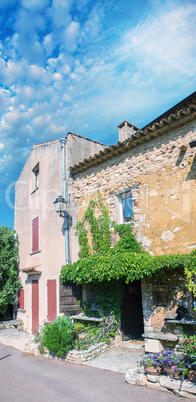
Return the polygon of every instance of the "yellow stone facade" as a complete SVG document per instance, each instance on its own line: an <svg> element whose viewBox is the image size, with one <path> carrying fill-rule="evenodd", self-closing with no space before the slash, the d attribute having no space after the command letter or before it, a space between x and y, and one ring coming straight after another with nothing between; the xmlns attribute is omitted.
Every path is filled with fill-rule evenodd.
<svg viewBox="0 0 196 402"><path fill-rule="evenodd" d="M196 148L191 148L189 143L196 138L196 123L195 119L171 129L155 138L151 139L120 155L109 159L75 175L74 186L74 200L78 220L81 219L91 199L97 199L98 192L100 192L110 211L110 216L113 221L119 222L118 199L119 193L131 188L133 204L134 223L137 237L148 251L154 255L177 253L190 253L196 246Z"/></svg>

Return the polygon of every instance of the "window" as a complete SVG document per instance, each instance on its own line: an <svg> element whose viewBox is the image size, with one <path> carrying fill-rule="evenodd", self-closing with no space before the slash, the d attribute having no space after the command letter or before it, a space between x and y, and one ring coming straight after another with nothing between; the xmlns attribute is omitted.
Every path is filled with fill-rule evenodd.
<svg viewBox="0 0 196 402"><path fill-rule="evenodd" d="M38 217L36 218L32 221L32 253L39 251L39 218Z"/></svg>
<svg viewBox="0 0 196 402"><path fill-rule="evenodd" d="M34 175L34 191L39 188L39 163L35 164L37 165L32 169L32 171Z"/></svg>
<svg viewBox="0 0 196 402"><path fill-rule="evenodd" d="M131 219L133 215L133 207L132 196L131 195L127 196L128 197L122 199L123 215L123 223L130 222Z"/></svg>
<svg viewBox="0 0 196 402"><path fill-rule="evenodd" d="M118 222L121 223L126 223L130 222L133 217L133 205L132 194L130 190L125 191L117 195L118 207Z"/></svg>

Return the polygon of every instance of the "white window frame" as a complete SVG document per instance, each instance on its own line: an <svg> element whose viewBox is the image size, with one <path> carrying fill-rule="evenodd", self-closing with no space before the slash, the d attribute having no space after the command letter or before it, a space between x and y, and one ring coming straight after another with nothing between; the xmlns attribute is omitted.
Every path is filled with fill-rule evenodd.
<svg viewBox="0 0 196 402"><path fill-rule="evenodd" d="M130 222L130 220L126 222L125 220L124 222L123 204L123 200L127 198L132 198L132 188L131 188L124 191L120 192L116 194L116 220L118 224L129 224ZM133 212L133 207L132 210L132 218L134 217Z"/></svg>

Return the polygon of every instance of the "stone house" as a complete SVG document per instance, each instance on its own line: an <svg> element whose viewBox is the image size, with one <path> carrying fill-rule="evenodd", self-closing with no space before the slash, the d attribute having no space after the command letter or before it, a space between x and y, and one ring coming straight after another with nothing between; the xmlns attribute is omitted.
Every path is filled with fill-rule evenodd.
<svg viewBox="0 0 196 402"><path fill-rule="evenodd" d="M39 330L39 325L43 325L44 321L51 321L57 317L61 311L60 302L60 292L64 303L64 311L72 312L77 311L77 294L73 297L73 289L68 286L64 288L60 287L59 278L61 267L66 262L74 262L77 258L76 238L74 228L76 221L73 208L72 185L73 180L69 170L71 166L104 149L104 145L69 132L65 139L34 145L15 186L15 229L19 239L19 272L23 288L19 295L19 307L16 316L24 322L24 331L34 332ZM69 226L68 243L66 247L65 239L67 232L64 219L55 212L54 201L64 190L67 203L67 211L72 218L72 222Z"/></svg>
<svg viewBox="0 0 196 402"><path fill-rule="evenodd" d="M158 255L180 253L189 253L196 248L196 105L196 91L194 93L170 109L146 126L141 129L126 121L119 125L119 142L98 152L94 156L72 166L70 170L74 178L73 191L75 214L78 220L82 218L90 200L97 200L99 192L109 209L111 219L117 223L127 223L133 217L136 237L152 255ZM124 303L122 311L122 320L121 327L124 339L141 335L143 331L148 332L152 331L163 332L166 318L174 318L177 307L181 305L191 310L193 301L189 292L185 290L183 280L179 275L179 280L175 277L167 278L164 283L156 279L150 284L145 280L135 282L126 287Z"/></svg>

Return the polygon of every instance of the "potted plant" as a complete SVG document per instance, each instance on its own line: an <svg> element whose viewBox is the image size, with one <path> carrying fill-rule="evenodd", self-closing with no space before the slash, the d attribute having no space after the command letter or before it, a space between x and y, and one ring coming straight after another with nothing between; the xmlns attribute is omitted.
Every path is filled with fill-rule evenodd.
<svg viewBox="0 0 196 402"><path fill-rule="evenodd" d="M162 368L159 361L158 356L158 354L147 354L143 356L140 362L140 365L143 365L146 372L146 373L154 375L161 375L162 373Z"/></svg>
<svg viewBox="0 0 196 402"><path fill-rule="evenodd" d="M178 377L179 375L178 364L180 363L181 357L180 355L175 355L177 354L173 351L175 350L165 350L160 353L159 354L159 361L165 373L171 377L172 378Z"/></svg>

